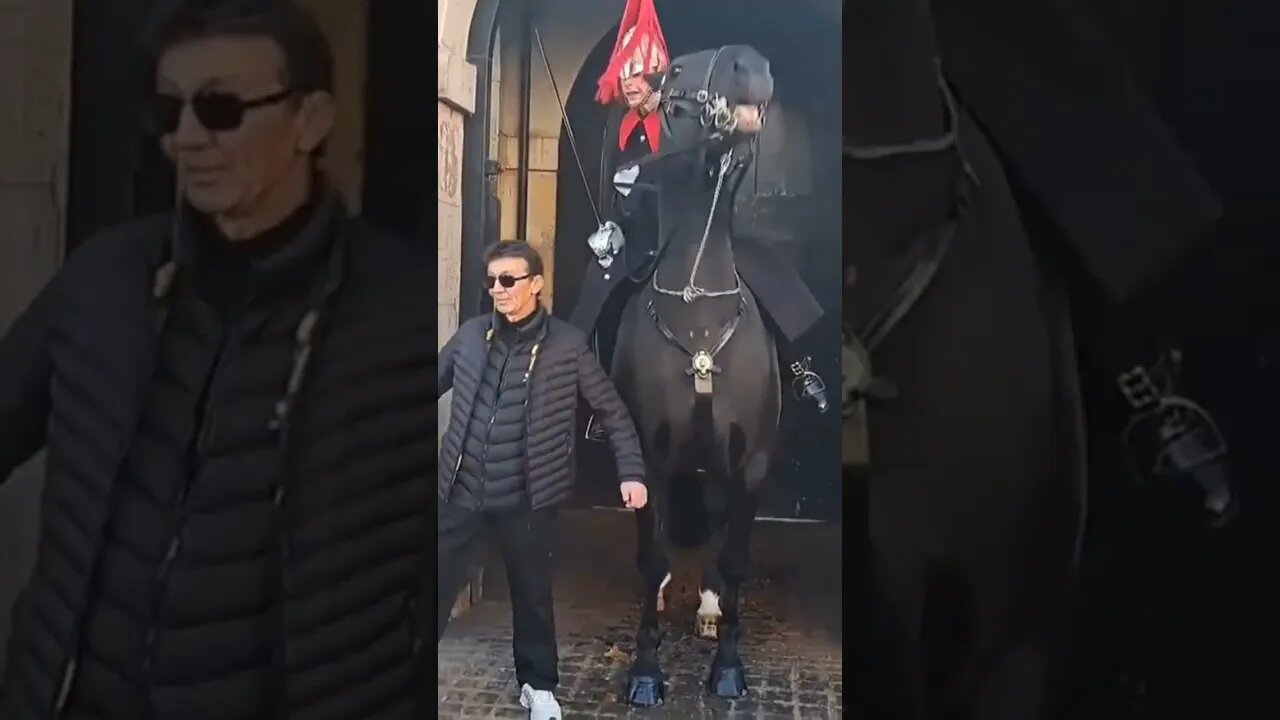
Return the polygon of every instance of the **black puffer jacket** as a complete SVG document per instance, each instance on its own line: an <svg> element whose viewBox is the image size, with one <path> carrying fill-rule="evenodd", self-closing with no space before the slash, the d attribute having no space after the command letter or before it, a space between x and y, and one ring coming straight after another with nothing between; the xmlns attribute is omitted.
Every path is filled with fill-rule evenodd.
<svg viewBox="0 0 1280 720"><path fill-rule="evenodd" d="M557 505L571 497L575 480L575 428L579 394L585 398L606 430L616 459L619 480L643 482L645 473L638 437L632 420L609 378L588 348L586 337L580 330L556 318L546 316L534 338L537 358L528 378L528 402L524 418L524 479L530 507L536 509ZM438 496L441 502L451 502L464 460L469 427L475 412L499 319L482 316L464 322L439 355L438 393L453 390L450 418L439 461Z"/></svg>
<svg viewBox="0 0 1280 720"><path fill-rule="evenodd" d="M307 286L321 265L330 236L319 227L307 227L317 208L310 203L283 224L255 238L229 243L209 222L197 222L192 245L199 258L188 277L174 288L157 364L137 430L114 491L97 578L86 610L80 668L68 706L71 720L110 720L119 716L186 719L212 689L232 684L243 690L226 697L217 712L241 720L267 720L272 714L272 540L277 520L271 493L283 470L273 432L267 424L243 422L271 405L287 379L294 329L307 309Z"/></svg>
<svg viewBox="0 0 1280 720"><path fill-rule="evenodd" d="M529 397L526 376L533 364L533 351L546 319L546 312L539 311L515 325L499 317L466 436L465 447L452 502L473 509L500 513L527 507L525 454L526 404Z"/></svg>
<svg viewBox="0 0 1280 720"><path fill-rule="evenodd" d="M221 442L203 447L241 450L237 438L253 444L265 425L284 466L271 483L265 525L270 604L261 624L271 638L268 683L278 718L351 720L422 717L411 707L412 663L425 610L414 605L423 588L431 498L427 472L434 453L435 398L428 369L435 359L435 320L420 307L431 264L425 249L385 237L346 217L336 202L328 199L318 212L313 229L332 236L309 284L307 321L297 323L286 313L259 325L264 352L245 349L236 381L261 403L243 403L218 419ZM139 421L161 359L159 339L174 307L167 288L181 287L187 275L181 241L170 244L169 217L125 225L83 245L0 343L0 479L45 445L48 451L40 549L32 580L16 603L6 674L0 688L0 719L13 720L59 719L81 668L92 578L102 561L103 541L125 458L140 436ZM255 692L256 677L232 675L219 684L200 686L171 711L184 718L234 718L233 698ZM199 659L206 650L197 634L174 636L162 651ZM209 591L208 617L229 614L216 589ZM225 482L244 481L251 495L253 480L224 465ZM304 357L295 393L289 393L290 376ZM182 357L187 346L167 342L164 350ZM288 397L287 412L279 415L277 401ZM196 562L200 549L192 547L187 557Z"/></svg>

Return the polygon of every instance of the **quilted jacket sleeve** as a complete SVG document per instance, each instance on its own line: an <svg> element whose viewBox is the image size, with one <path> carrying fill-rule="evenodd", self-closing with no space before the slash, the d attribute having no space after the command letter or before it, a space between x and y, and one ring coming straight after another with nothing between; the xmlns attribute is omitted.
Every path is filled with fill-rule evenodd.
<svg viewBox="0 0 1280 720"><path fill-rule="evenodd" d="M644 482L645 469L638 436L634 423L611 380L584 343L578 354L579 391L595 414L596 420L601 423L607 434L609 443L614 454L620 482Z"/></svg>
<svg viewBox="0 0 1280 720"><path fill-rule="evenodd" d="M50 413L52 364L46 340L47 328L51 311L53 288L51 283L15 321L0 340L0 485L19 466L31 458L45 445L47 422Z"/></svg>

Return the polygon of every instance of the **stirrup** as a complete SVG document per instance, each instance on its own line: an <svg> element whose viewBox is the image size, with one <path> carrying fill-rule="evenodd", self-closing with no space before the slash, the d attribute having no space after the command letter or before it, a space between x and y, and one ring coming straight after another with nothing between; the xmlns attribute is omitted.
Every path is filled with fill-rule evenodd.
<svg viewBox="0 0 1280 720"><path fill-rule="evenodd" d="M820 414L825 414L830 408L826 392L826 385L822 378L815 372L811 370L811 358L807 356L801 360L794 362L789 366L793 375L792 388L798 400L810 400L815 403Z"/></svg>
<svg viewBox="0 0 1280 720"><path fill-rule="evenodd" d="M1177 393L1180 353L1173 351L1165 354L1152 370L1139 366L1118 376L1117 383L1130 408L1131 415L1120 436L1139 487L1190 481L1199 486L1204 498L1204 509L1214 527L1220 527L1231 522L1239 510L1230 475L1227 443L1215 420L1204 407Z"/></svg>

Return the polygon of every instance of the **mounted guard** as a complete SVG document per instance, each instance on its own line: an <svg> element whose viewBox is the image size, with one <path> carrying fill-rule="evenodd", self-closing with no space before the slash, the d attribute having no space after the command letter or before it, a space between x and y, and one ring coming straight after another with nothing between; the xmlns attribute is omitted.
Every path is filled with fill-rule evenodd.
<svg viewBox="0 0 1280 720"><path fill-rule="evenodd" d="M587 241L596 259L586 267L581 293L569 321L591 335L602 364L611 368L618 319L628 297L650 280L674 229L660 227L658 199L649 161L690 148L663 148L662 90L653 78L667 69L671 58L652 0L628 0L610 62L598 81L597 102L615 107L606 124L597 197L601 198L600 227ZM779 341L792 344L816 323L824 312L790 261L762 239L736 234L734 252L738 272L776 328ZM824 381L810 370L807 359L789 363L797 395L815 403L821 413L829 409ZM588 437L601 439L593 422L588 423Z"/></svg>

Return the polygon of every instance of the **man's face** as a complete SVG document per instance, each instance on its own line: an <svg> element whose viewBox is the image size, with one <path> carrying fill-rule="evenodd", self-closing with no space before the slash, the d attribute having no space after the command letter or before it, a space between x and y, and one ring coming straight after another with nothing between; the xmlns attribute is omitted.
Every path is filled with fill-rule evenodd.
<svg viewBox="0 0 1280 720"><path fill-rule="evenodd" d="M534 308L538 294L543 288L544 280L542 276L530 276L527 262L521 258L496 258L488 264L487 275L490 293L493 299L496 311L501 314L521 316ZM513 283L511 287L504 287L504 281Z"/></svg>
<svg viewBox="0 0 1280 720"><path fill-rule="evenodd" d="M653 90L643 74L640 74L621 79L621 87L624 99L629 108L639 108L650 105L649 101Z"/></svg>
<svg viewBox="0 0 1280 720"><path fill-rule="evenodd" d="M176 127L160 128L162 148L179 172L188 201L201 212L232 215L252 209L264 195L283 181L301 163L309 163L309 154L321 143L331 127L332 115L323 93L300 99L292 95L235 113L237 101L253 101L278 95L287 90L284 54L271 39L255 37L216 37L183 42L168 49L159 59L156 81L158 105L170 98L185 101ZM216 98L224 110L231 104L230 123L225 112L221 123L201 119L191 100L199 96Z"/></svg>

